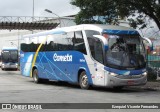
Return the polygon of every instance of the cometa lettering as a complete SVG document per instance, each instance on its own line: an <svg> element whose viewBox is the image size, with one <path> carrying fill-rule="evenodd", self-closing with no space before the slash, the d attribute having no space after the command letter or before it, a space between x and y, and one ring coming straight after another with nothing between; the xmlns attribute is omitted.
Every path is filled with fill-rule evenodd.
<svg viewBox="0 0 160 112"><path fill-rule="evenodd" d="M55 53L53 57L53 60L56 61L62 61L67 62L65 61L69 62L72 61L72 55L66 54L68 55L58 55Z"/></svg>

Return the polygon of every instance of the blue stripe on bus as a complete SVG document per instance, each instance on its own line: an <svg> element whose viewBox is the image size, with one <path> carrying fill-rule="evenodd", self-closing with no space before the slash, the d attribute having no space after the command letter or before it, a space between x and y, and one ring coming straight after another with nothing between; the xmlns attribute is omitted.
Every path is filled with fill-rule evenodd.
<svg viewBox="0 0 160 112"><path fill-rule="evenodd" d="M108 30L106 29L102 31L102 33L113 34L131 34L129 35L139 34L136 30L130 31L132 30Z"/></svg>
<svg viewBox="0 0 160 112"><path fill-rule="evenodd" d="M52 80L57 80L73 82L77 83L78 81L78 70L80 69L84 69L86 72L87 77L88 75L89 84L93 84L89 69L83 54L79 52L75 51L58 51L54 52L52 51L50 52L39 52L36 61L35 66L36 66L38 70L39 76L41 78ZM35 54L30 52L22 54L24 55L21 59L21 67L22 75L29 76L30 76L31 65L31 61L33 60L33 55ZM54 59L53 57L55 53L59 56L63 56L68 55L66 54L72 55L72 61L54 61ZM84 61L79 61L82 60ZM31 58L32 56L32 59Z"/></svg>
<svg viewBox="0 0 160 112"><path fill-rule="evenodd" d="M120 70L108 67L104 67L105 70L116 74L123 75L139 75L147 71L145 70L147 69L133 70Z"/></svg>

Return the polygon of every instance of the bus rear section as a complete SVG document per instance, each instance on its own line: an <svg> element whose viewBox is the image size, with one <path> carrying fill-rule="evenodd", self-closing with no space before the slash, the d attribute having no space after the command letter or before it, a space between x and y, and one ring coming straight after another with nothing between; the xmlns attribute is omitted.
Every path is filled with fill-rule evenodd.
<svg viewBox="0 0 160 112"><path fill-rule="evenodd" d="M13 69L17 70L18 68L18 50L19 49L10 47L6 47L2 49L1 56L2 61L1 68L3 70L9 69Z"/></svg>

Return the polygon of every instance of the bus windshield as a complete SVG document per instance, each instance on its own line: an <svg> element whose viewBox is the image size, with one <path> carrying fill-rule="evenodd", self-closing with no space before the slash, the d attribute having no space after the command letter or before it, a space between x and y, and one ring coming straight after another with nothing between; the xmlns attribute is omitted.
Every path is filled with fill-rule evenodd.
<svg viewBox="0 0 160 112"><path fill-rule="evenodd" d="M2 62L8 62L10 57L10 55L9 51L3 51L2 56Z"/></svg>
<svg viewBox="0 0 160 112"><path fill-rule="evenodd" d="M14 50L16 51L12 50L14 51L10 51L10 58L11 62L17 62L18 60L18 51Z"/></svg>
<svg viewBox="0 0 160 112"><path fill-rule="evenodd" d="M6 63L9 62L17 62L18 60L18 51L16 50L4 50L2 54L2 61Z"/></svg>
<svg viewBox="0 0 160 112"><path fill-rule="evenodd" d="M145 50L142 41L140 39L139 35L109 35L108 44L108 48L109 48L106 52L106 63L108 67L110 67L118 69L126 69L128 70L144 68L146 66L145 55Z"/></svg>

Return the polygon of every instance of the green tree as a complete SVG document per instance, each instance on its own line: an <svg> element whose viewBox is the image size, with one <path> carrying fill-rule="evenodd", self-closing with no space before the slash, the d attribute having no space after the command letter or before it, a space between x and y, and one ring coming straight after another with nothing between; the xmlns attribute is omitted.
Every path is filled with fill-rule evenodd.
<svg viewBox="0 0 160 112"><path fill-rule="evenodd" d="M88 23L103 23L114 24L118 24L118 18L122 18L132 16L134 16L135 19L129 19L130 25L135 28L138 26L136 25L141 25L142 27L142 28L146 26L145 18L147 17L150 19L154 20L160 30L160 0L72 0L71 3L71 4L76 6L80 8L81 10L76 17L75 23L76 22L77 24ZM97 21L96 19L95 21L94 17L98 17ZM102 17L104 17L103 20L105 21L102 21Z"/></svg>
<svg viewBox="0 0 160 112"><path fill-rule="evenodd" d="M115 6L115 2L114 4L113 0L72 0L71 4L76 6L80 8L81 10L76 17L75 23L76 22L77 24L88 23L107 23L112 24L110 23L116 24L117 20L117 16ZM97 19L96 20L93 18L97 17ZM103 19L104 21L101 20Z"/></svg>

